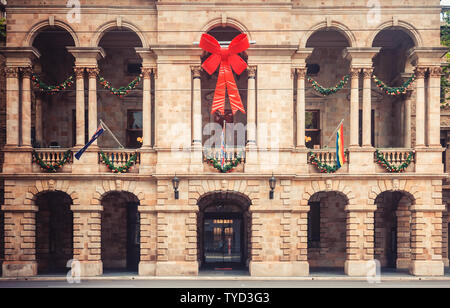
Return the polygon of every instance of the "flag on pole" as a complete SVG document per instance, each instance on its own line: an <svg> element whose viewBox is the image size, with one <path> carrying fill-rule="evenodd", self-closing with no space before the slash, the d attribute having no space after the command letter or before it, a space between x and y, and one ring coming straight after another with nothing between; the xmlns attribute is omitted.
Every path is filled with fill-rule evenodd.
<svg viewBox="0 0 450 308"><path fill-rule="evenodd" d="M337 164L338 168L342 167L345 162L346 162L345 158L344 147L343 125L343 123L342 121L337 131L336 144L336 156Z"/></svg>
<svg viewBox="0 0 450 308"><path fill-rule="evenodd" d="M225 162L225 127L226 123L224 120L224 123L221 135L221 168L223 169Z"/></svg>
<svg viewBox="0 0 450 308"><path fill-rule="evenodd" d="M95 133L92 137L90 141L81 149L75 154L75 157L78 161L82 155L91 144L104 132L104 129L102 125L100 124L98 127L97 131Z"/></svg>

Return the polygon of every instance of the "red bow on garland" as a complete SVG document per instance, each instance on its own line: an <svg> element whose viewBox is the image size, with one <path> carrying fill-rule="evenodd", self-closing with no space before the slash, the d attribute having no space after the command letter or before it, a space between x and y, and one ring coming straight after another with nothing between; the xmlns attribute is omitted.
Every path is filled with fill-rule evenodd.
<svg viewBox="0 0 450 308"><path fill-rule="evenodd" d="M232 70L234 70L239 76L247 67L247 63L237 54L244 51L250 47L250 45L246 34L240 34L233 39L228 48L222 48L216 39L212 36L208 34L203 34L201 38L199 46L204 50L213 54L201 65L206 72L211 75L215 72L218 66L220 65L219 74L214 96L211 114L218 110L222 114L224 114L226 89L227 89L233 115L238 111L240 111L245 114L245 110L234 78Z"/></svg>

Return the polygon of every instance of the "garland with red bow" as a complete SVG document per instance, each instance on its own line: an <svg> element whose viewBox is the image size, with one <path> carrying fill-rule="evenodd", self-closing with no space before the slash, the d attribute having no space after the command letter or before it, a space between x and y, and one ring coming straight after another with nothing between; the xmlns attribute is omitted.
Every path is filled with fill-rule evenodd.
<svg viewBox="0 0 450 308"><path fill-rule="evenodd" d="M238 54L248 49L250 45L246 34L241 34L235 37L231 42L228 48L222 48L217 40L212 36L208 34L203 34L201 38L199 46L204 50L212 54L206 59L202 65L203 69L211 76L217 69L219 66L219 74L213 100L211 113L218 111L222 114L224 114L225 106L225 98L227 90L233 115L238 111L240 111L245 114L245 110L242 102L236 82L233 75L233 71L239 75L247 68L247 64Z"/></svg>

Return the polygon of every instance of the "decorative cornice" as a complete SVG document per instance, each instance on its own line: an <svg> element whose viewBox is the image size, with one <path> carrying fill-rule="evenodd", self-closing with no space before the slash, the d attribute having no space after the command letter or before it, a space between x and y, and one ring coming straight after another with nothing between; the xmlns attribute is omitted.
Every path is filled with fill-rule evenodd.
<svg viewBox="0 0 450 308"><path fill-rule="evenodd" d="M193 78L194 79L200 79L201 77L202 67L198 65L192 65L190 66Z"/></svg>
<svg viewBox="0 0 450 308"><path fill-rule="evenodd" d="M435 66L437 67L430 67L429 69L430 77L436 78L440 78L442 74L442 68L439 66Z"/></svg>
<svg viewBox="0 0 450 308"><path fill-rule="evenodd" d="M84 67L80 67L76 66L75 68L74 66L74 72L77 79L85 78L84 77L84 73L85 69Z"/></svg>
<svg viewBox="0 0 450 308"><path fill-rule="evenodd" d="M361 72L361 68L351 68L350 73L351 78L359 78L360 72Z"/></svg>
<svg viewBox="0 0 450 308"><path fill-rule="evenodd" d="M6 78L18 78L18 75L19 71L18 67L5 67L4 70Z"/></svg>
<svg viewBox="0 0 450 308"><path fill-rule="evenodd" d="M87 74L88 72L88 77L91 78L96 78L98 76L99 72L99 68L86 68Z"/></svg>
<svg viewBox="0 0 450 308"><path fill-rule="evenodd" d="M362 69L364 79L371 79L373 74L374 69L372 68L363 68L363 71Z"/></svg>
<svg viewBox="0 0 450 308"><path fill-rule="evenodd" d="M31 67L22 67L21 69L20 67L20 72L21 72L23 77L26 78L31 78L31 76L33 72Z"/></svg>
<svg viewBox="0 0 450 308"><path fill-rule="evenodd" d="M424 78L428 68L426 67L416 67L415 70L415 74L416 78L422 78L420 79Z"/></svg>
<svg viewBox="0 0 450 308"><path fill-rule="evenodd" d="M247 67L248 77L248 79L254 79L256 78L257 66L255 65L251 65Z"/></svg>

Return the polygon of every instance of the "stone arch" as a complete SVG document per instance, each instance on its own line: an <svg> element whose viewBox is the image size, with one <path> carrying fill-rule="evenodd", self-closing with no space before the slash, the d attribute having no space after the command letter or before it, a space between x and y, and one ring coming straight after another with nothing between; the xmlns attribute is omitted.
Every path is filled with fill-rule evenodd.
<svg viewBox="0 0 450 308"><path fill-rule="evenodd" d="M230 27L234 28L247 35L249 40L251 41L252 39L251 33L245 25L236 19L223 16L225 17L219 17L211 20L206 23L201 29L201 33L205 33L217 27Z"/></svg>
<svg viewBox="0 0 450 308"><path fill-rule="evenodd" d="M382 23L370 34L366 43L366 46L371 47L377 35L383 30L388 29L400 30L404 32L410 36L414 43L415 47L423 47L423 41L421 36L414 26L404 21L399 20L395 22L393 20L389 20Z"/></svg>
<svg viewBox="0 0 450 308"><path fill-rule="evenodd" d="M318 193L323 192L335 192L342 196L346 200L347 204L352 205L357 204L356 199L351 187L346 185L346 183L342 181L327 179L329 180L316 181L312 181L309 186L306 186L305 190L302 196L301 203L302 206L308 206L308 203L313 196Z"/></svg>
<svg viewBox="0 0 450 308"><path fill-rule="evenodd" d="M37 180L34 186L29 187L28 191L25 195L24 205L35 205L35 201L42 193L49 192L58 191L66 193L72 200L72 205L80 205L80 201L78 193L72 188L69 181L64 180L62 181L50 179L51 180Z"/></svg>
<svg viewBox="0 0 450 308"><path fill-rule="evenodd" d="M331 21L331 24L329 24L325 21L324 21L317 24L308 30L301 38L299 42L299 48L305 48L308 41L311 36L316 32L322 30L335 30L342 34L347 40L350 46L348 47L358 47L356 37L352 31L347 26L342 23L335 21Z"/></svg>
<svg viewBox="0 0 450 308"><path fill-rule="evenodd" d="M376 205L376 200L378 196L385 192L399 192L403 193L405 197L411 201L411 205L418 203L422 199L421 197L419 188L416 186L412 186L407 183L407 180L391 179L393 180L379 180L377 184L372 186L368 198L368 205Z"/></svg>
<svg viewBox="0 0 450 308"><path fill-rule="evenodd" d="M100 205L103 198L105 196L109 193L114 191L121 192L121 191L130 193L136 196L141 205L145 197L144 193L136 187L137 182L133 181L113 180L105 180L99 185L97 185L90 202L91 205Z"/></svg>
<svg viewBox="0 0 450 308"><path fill-rule="evenodd" d="M194 206L198 206L198 202L202 197L207 195L220 193L221 194L234 194L242 196L247 199L250 203L250 213L251 211L251 207L259 203L259 197L260 181L244 180L227 180L193 180L189 181L189 204Z"/></svg>
<svg viewBox="0 0 450 308"><path fill-rule="evenodd" d="M25 46L32 47L34 40L39 33L42 28L53 26L61 28L66 31L70 34L73 40L76 47L80 47L80 42L78 37L75 31L67 24L62 21L58 20L54 20L51 24L49 20L46 20L39 22L33 26L27 35L24 42Z"/></svg>
<svg viewBox="0 0 450 308"><path fill-rule="evenodd" d="M93 36L90 42L90 47L98 47L101 40L105 33L114 28L125 28L135 33L139 38L141 42L143 48L148 48L149 46L148 42L143 33L139 28L132 23L127 21L121 20L120 24L116 19L115 21L111 21L106 23L101 26L95 31Z"/></svg>
<svg viewBox="0 0 450 308"><path fill-rule="evenodd" d="M207 207L215 199L225 200L231 202L235 202L240 207L242 211L247 211L251 204L250 198L246 195L238 192L230 191L216 191L214 192L209 192L201 196L198 200L198 205L200 209Z"/></svg>

